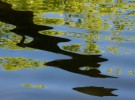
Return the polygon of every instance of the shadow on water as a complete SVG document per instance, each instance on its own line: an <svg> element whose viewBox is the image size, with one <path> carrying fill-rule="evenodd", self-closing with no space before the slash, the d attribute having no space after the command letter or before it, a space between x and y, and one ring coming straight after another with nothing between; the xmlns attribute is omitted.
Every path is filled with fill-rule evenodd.
<svg viewBox="0 0 135 100"><path fill-rule="evenodd" d="M33 18L34 16L32 11L17 11L11 8L11 5L3 2L0 0L0 21L11 24L16 26L16 28L12 30L11 31L23 37L17 45L21 46L22 47L29 47L38 49L48 51L65 55L72 57L71 59L50 61L51 62L46 63L47 66L57 67L58 68L66 70L71 72L80 74L93 77L104 78L117 78L112 76L102 75L101 73L97 68L101 67L100 66L99 62L103 62L108 60L104 58L101 58L101 55L86 55L78 54L66 51L60 49L57 44L60 42L67 42L71 40L63 38L51 36L41 34L37 33L42 30L46 30L53 29L52 27L46 26L37 25L33 23ZM89 94L99 96L109 96L107 95L113 96L117 96L110 93L114 90L116 89L109 89L94 87L85 87L83 88L75 88L73 89L87 94ZM28 36L33 38L33 40L29 43L24 43L25 39L25 36ZM85 67L87 66L92 67L88 70L80 70L81 67ZM92 92L89 92L90 91Z"/></svg>

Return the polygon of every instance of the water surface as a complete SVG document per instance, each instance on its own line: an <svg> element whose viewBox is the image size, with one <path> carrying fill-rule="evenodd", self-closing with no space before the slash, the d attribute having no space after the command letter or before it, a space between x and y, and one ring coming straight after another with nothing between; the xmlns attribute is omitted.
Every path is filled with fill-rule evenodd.
<svg viewBox="0 0 135 100"><path fill-rule="evenodd" d="M0 81L0 100L38 100L109 100L134 100L135 98L135 67L135 58L134 60L135 52L135 37L134 33L135 19L135 8L133 0L81 0L43 0L0 0Z"/></svg>

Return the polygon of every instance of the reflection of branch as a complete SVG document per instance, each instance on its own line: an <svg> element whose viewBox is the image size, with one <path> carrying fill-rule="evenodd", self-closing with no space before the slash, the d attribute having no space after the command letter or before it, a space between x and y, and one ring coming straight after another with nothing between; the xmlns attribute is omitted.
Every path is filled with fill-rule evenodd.
<svg viewBox="0 0 135 100"><path fill-rule="evenodd" d="M45 65L50 66L51 66L63 69L67 71L70 71L71 72L80 74L92 77L103 78L117 78L115 77L114 77L106 75L101 74L101 72L96 68L100 67L100 64L97 63L105 60L100 60L104 58L100 58L99 56L80 56L79 58L79 56L74 58L73 59L65 60L57 60L46 63ZM85 66L90 66L88 67L92 66L91 69L87 70L81 70L81 67L87 67Z"/></svg>
<svg viewBox="0 0 135 100"><path fill-rule="evenodd" d="M13 9L11 9L11 5L8 4L0 1L0 5L4 5L4 8L0 6L0 20L7 23L11 24L16 25L16 28L12 30L10 30L16 34L20 35L23 37L21 41L16 45L22 46L29 47L42 50L48 51L65 55L72 57L72 59L68 60L57 60L49 62L45 65L51 66L55 66L62 69L72 72L89 76L96 77L105 78L111 76L102 75L99 70L94 69L87 72L85 72L78 69L81 67L88 66L92 66L93 68L98 67L100 66L99 62L103 62L108 60L99 56L101 55L86 55L78 54L62 50L61 50L57 44L60 42L66 42L70 41L69 39L57 37L47 35L39 34L38 32L42 30L45 30L52 29L52 27L46 26L37 25L33 23L33 16L34 18L33 12L29 11L17 11ZM28 36L33 38L33 40L29 43L24 43L25 39L25 36ZM7 8L9 9L4 9Z"/></svg>
<svg viewBox="0 0 135 100"><path fill-rule="evenodd" d="M85 93L85 94L97 96L101 97L106 96L118 96L112 93L111 92L115 90L116 90L118 89L108 88L100 87L96 87L90 86L92 87L81 87L73 88L73 90L75 90L79 92Z"/></svg>
<svg viewBox="0 0 135 100"><path fill-rule="evenodd" d="M23 45L26 38L23 34L22 37L22 41L21 39L20 43L16 44L19 46L24 47L24 45Z"/></svg>

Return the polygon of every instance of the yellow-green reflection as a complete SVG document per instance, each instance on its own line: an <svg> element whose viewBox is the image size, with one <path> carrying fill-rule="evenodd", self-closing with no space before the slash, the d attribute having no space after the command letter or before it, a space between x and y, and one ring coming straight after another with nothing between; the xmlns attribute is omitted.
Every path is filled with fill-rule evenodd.
<svg viewBox="0 0 135 100"><path fill-rule="evenodd" d="M132 32L134 28L135 24L135 20L131 18L130 17L135 15L135 11L134 10L135 6L134 3L128 3L124 1L126 0L2 0L2 1L10 3L13 7L11 8L22 11L26 10L35 12L34 13L34 18L33 20L35 24L39 24L42 25L46 24L53 25L64 25L72 27L82 28L87 29L93 32L95 32L93 33L99 37L99 38L94 40L95 42L102 37L100 37L100 31L103 30L109 33L104 37L105 40L118 43L121 42L125 42L130 41L134 42L135 41L134 37L124 37L124 36L122 32L128 31L126 32ZM95 46L95 48L96 48L100 47L96 44L92 45L91 38L88 38L94 35L90 33L92 32L87 33L89 34L73 35L76 37L78 37L86 40L85 45L86 45L86 49L84 51L85 54L103 53L104 52L98 49L94 50L94 53L91 49L91 46ZM65 35L72 36L70 35L74 33L69 34L60 32L51 33L53 32L48 33L46 32L41 32L41 33L49 35L56 35L57 33L57 36ZM107 46L107 49L111 52L118 54L118 50L114 49L112 51L112 48L117 47L119 50L118 46ZM47 18L43 15L49 14L47 13L52 14L52 17L47 17ZM56 17L55 14L59 15L59 17ZM5 43L10 46L11 44L6 43L7 41ZM9 47L12 48L18 48L16 47ZM86 42L89 41L91 42Z"/></svg>
<svg viewBox="0 0 135 100"><path fill-rule="evenodd" d="M119 75L126 74L131 75L135 75L135 71L133 70L128 70L125 72L123 68L119 67L115 67L113 68L109 68L107 69L107 73L115 75Z"/></svg>
<svg viewBox="0 0 135 100"><path fill-rule="evenodd" d="M99 50L98 45L94 44L88 42L87 44L86 42L86 46L84 50L82 50L83 54L89 55L92 54L99 54L104 52L101 50ZM79 44L72 44L70 45L63 45L62 48L64 50L71 51L72 52L76 52L74 53L78 52L82 52L81 51L82 46Z"/></svg>
<svg viewBox="0 0 135 100"><path fill-rule="evenodd" d="M103 51L101 50L99 50L98 45L94 44L88 42L87 44L86 42L86 47L84 51L84 54L96 54L103 53Z"/></svg>
<svg viewBox="0 0 135 100"><path fill-rule="evenodd" d="M113 46L112 48L112 46L108 46L108 50L111 52L118 54L119 54L119 51L117 46Z"/></svg>
<svg viewBox="0 0 135 100"><path fill-rule="evenodd" d="M79 70L86 71L93 69L98 69L98 67L94 68L89 66L84 66L86 67L80 67Z"/></svg>
<svg viewBox="0 0 135 100"><path fill-rule="evenodd" d="M48 35L55 36L60 36L64 35L64 33L59 31L54 31L50 30L52 31L48 30L50 31L40 31L40 34Z"/></svg>
<svg viewBox="0 0 135 100"><path fill-rule="evenodd" d="M41 84L31 85L33 84L22 84L21 86L28 88L36 88L40 89L45 88L45 86Z"/></svg>
<svg viewBox="0 0 135 100"><path fill-rule="evenodd" d="M81 45L77 44L73 44L69 46L68 45L64 45L63 44L62 49L74 52L79 52L81 49Z"/></svg>
<svg viewBox="0 0 135 100"><path fill-rule="evenodd" d="M0 23L0 48L15 49L31 49L29 48L24 48L17 46L17 43L20 43L20 41L22 38L22 37L11 32L9 31L14 28L15 28L15 26L1 22ZM33 38L28 37L26 37L25 43L27 43L33 40L31 39Z"/></svg>
<svg viewBox="0 0 135 100"><path fill-rule="evenodd" d="M111 74L119 75L122 74L122 69L118 67L117 67L113 69L112 68L108 68L107 72Z"/></svg>
<svg viewBox="0 0 135 100"><path fill-rule="evenodd" d="M83 28L87 28L95 30L107 29L106 28L112 25L108 23L105 22L108 22L100 17L107 15L111 16L110 17L109 21L110 20L116 24L120 23L119 22L124 23L120 25L119 29L122 29L123 25L126 26L124 25L132 24L132 20L128 22L123 19L121 19L121 20L112 18L116 13L117 17L120 17L127 9L130 10L134 10L134 5L130 3L125 3L124 0L120 0L116 1L112 0L95 0L97 1L89 0L68 0L30 0L2 0L4 1L12 4L14 9L19 10L29 10L34 11L35 15L40 17L39 14L47 13L50 12L54 12L59 14L62 15L66 13L68 13L68 19L70 19L72 17L79 17L78 21L75 25ZM56 22L56 18L52 19L47 19L49 20L48 23L51 22ZM34 20L36 21L37 18L36 16ZM61 18L62 21L65 18ZM83 15L81 17L81 14L85 14ZM131 15L132 15L132 13L128 14ZM37 24L39 23L37 22L36 22ZM127 15L126 17L128 17ZM120 21L122 20L122 22Z"/></svg>
<svg viewBox="0 0 135 100"><path fill-rule="evenodd" d="M46 62L38 61L37 61L33 59L24 58L20 57L11 58L9 57L1 57L0 59L0 63L5 70L8 71L13 71L22 69L27 68L33 68L31 69L41 68L45 67L44 63Z"/></svg>
<svg viewBox="0 0 135 100"><path fill-rule="evenodd" d="M128 74L131 75L135 75L135 71L128 71Z"/></svg>

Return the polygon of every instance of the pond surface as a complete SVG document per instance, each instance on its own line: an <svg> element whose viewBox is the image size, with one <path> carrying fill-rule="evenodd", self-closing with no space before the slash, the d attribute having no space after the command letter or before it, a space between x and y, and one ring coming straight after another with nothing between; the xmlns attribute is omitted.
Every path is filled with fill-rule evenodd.
<svg viewBox="0 0 135 100"><path fill-rule="evenodd" d="M0 100L135 100L135 33L135 4L134 0L0 0Z"/></svg>

